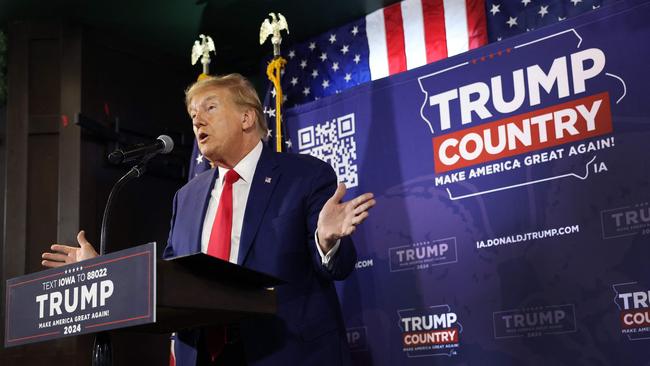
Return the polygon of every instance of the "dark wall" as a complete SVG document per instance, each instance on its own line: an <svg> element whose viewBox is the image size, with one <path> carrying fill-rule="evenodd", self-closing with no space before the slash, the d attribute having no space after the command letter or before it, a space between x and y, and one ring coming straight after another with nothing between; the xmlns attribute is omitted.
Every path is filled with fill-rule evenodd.
<svg viewBox="0 0 650 366"><path fill-rule="evenodd" d="M105 156L117 146L151 140L163 133L170 135L177 143L173 154L154 158L145 177L132 182L117 196L108 235L108 252L156 240L160 251L165 246L169 226L173 194L185 181L192 140L191 126L183 104L183 91L195 78L194 72L186 60L177 62L163 54L95 30L65 23L17 22L9 26L9 96L7 105L6 122L0 108L0 187L4 193L0 201L3 205L2 235L1 324L4 329L4 283L8 278L42 270L40 255L54 242L73 244L78 229L86 229L88 239L98 248L102 212L111 187L129 167L108 165ZM92 336L81 336L0 350L0 365L40 365L44 364L89 365ZM153 335L116 333L112 335L116 365L168 364L169 335ZM79 113L85 117L85 128L74 124Z"/></svg>
<svg viewBox="0 0 650 366"><path fill-rule="evenodd" d="M83 43L82 74L82 110L84 115L102 127L114 131L118 129L121 137L127 141L122 146L137 142L152 141L161 134L168 134L175 140L175 148L172 154L156 157L150 164L146 175L126 186L116 200L107 243L111 251L156 240L161 250L166 242L171 214L171 206L174 193L187 179L186 172L190 154L192 137L191 125L184 106L184 90L195 78L189 62L180 64L137 45L128 44L92 30L86 30ZM103 208L113 183L128 171L129 166L114 166L109 164L105 157L118 145L113 141L104 139L101 135L82 128L81 153L82 157L81 192L82 205L81 226L86 229L91 242L98 243Z"/></svg>

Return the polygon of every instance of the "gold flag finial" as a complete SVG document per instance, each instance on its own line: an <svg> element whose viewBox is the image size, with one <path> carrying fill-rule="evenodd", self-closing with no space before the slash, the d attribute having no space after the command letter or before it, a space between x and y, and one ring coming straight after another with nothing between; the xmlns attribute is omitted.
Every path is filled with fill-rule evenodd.
<svg viewBox="0 0 650 366"><path fill-rule="evenodd" d="M202 71L198 78L199 80L205 77L209 74L210 52L216 53L214 43L211 37L200 34L199 36L200 40L196 40L192 48L192 52L191 57L192 61L192 65L195 65L199 59L200 59L203 66Z"/></svg>
<svg viewBox="0 0 650 366"><path fill-rule="evenodd" d="M285 18L281 13L277 13L277 18L275 13L268 13L272 20L270 22L268 18L263 21L260 28L260 45L262 45L270 34L274 50L274 57L280 57L280 45L282 41L281 31L285 29L288 35L289 33L288 23Z"/></svg>

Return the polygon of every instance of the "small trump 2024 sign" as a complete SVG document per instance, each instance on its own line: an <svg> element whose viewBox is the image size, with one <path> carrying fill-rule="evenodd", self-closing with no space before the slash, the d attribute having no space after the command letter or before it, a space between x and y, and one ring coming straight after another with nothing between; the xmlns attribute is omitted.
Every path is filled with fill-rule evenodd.
<svg viewBox="0 0 650 366"><path fill-rule="evenodd" d="M78 263L27 275L8 280L6 286L6 310L5 347L9 347L59 338L155 322L155 308L156 250L155 243L147 244L87 260Z"/></svg>

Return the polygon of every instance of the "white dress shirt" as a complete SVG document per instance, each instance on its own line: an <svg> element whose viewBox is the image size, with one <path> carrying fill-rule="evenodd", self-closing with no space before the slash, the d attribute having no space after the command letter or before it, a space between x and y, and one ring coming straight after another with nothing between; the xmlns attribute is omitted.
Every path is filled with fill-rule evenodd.
<svg viewBox="0 0 650 366"><path fill-rule="evenodd" d="M236 164L233 168L239 175L240 179L233 184L233 209L232 224L230 256L229 261L237 264L243 220L253 177L263 148L261 140L240 162ZM219 171L219 176L212 190L202 230L201 243L201 251L207 254L209 241L218 206L219 201L223 187L224 178L229 169L218 167ZM327 254L323 253L318 243L318 238L315 232L316 246L321 257L322 264L330 268L330 260L338 250L340 240Z"/></svg>

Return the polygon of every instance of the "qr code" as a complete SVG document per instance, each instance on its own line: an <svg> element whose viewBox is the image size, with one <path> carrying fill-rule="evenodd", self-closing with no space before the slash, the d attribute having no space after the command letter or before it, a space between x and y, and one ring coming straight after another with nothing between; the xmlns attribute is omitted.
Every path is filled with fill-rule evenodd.
<svg viewBox="0 0 650 366"><path fill-rule="evenodd" d="M338 181L345 184L347 189L358 186L358 171L356 161L357 157L356 152L356 142L354 138L355 130L355 114L349 114L323 123L303 128L298 130L299 150L300 154L309 154L326 162L332 166L338 177Z"/></svg>

